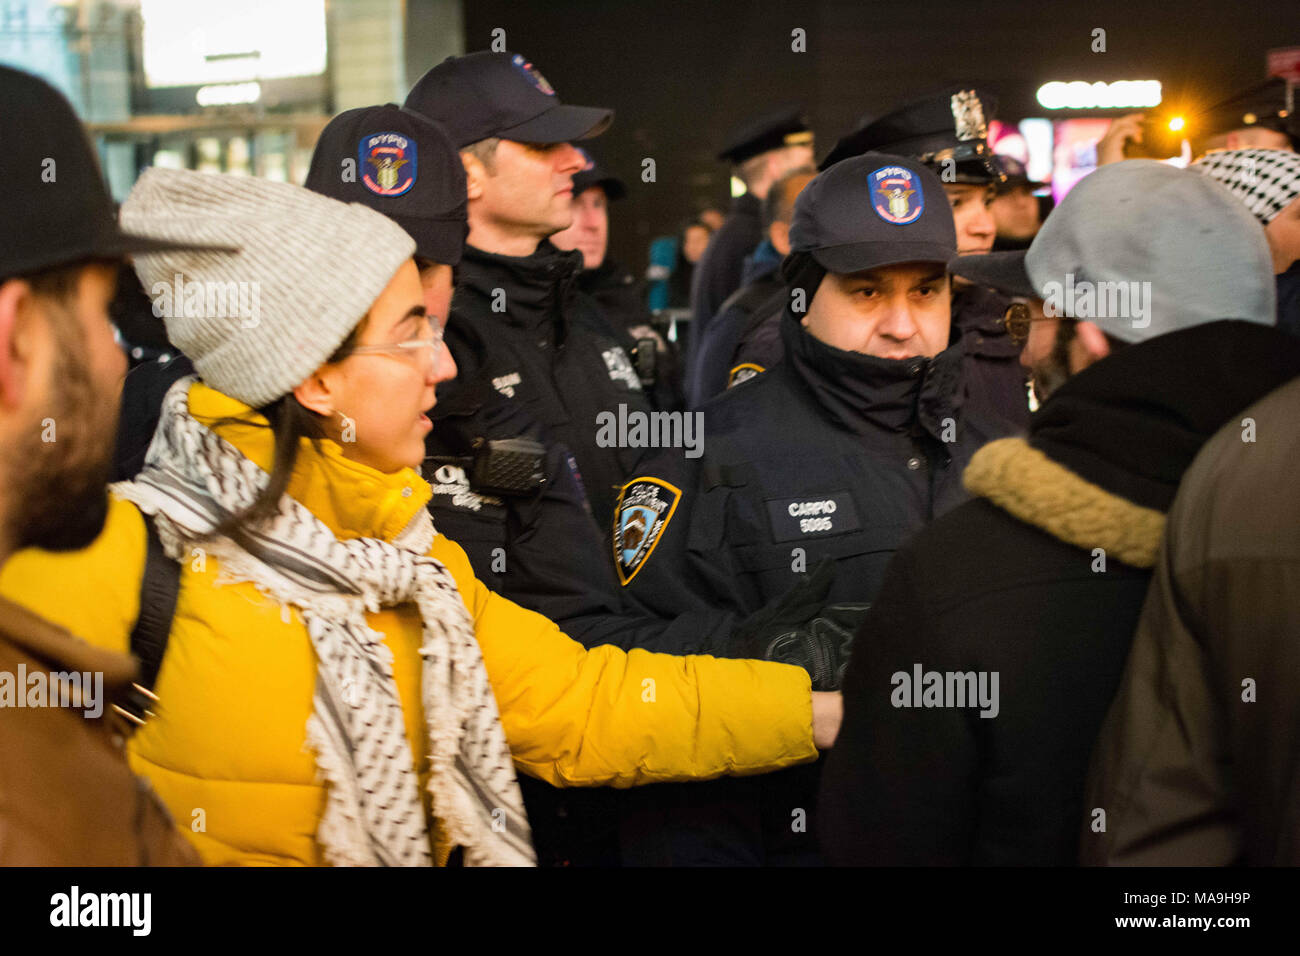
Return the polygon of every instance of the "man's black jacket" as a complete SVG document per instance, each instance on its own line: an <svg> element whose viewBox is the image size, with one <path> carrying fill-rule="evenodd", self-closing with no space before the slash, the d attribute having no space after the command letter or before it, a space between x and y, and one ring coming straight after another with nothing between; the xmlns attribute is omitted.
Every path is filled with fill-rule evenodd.
<svg viewBox="0 0 1300 956"><path fill-rule="evenodd" d="M762 200L747 192L733 199L726 220L713 236L696 266L692 282L691 301L692 316L687 365L693 365L691 354L700 342L705 331L725 300L741 285L745 258L753 252L763 239Z"/></svg>
<svg viewBox="0 0 1300 956"><path fill-rule="evenodd" d="M832 863L882 865L1070 865L1076 861L1079 832L1094 819L1082 800L1089 756L1124 667L1168 509L1183 473L1203 443L1243 408L1300 372L1300 343L1273 328L1237 321L1208 324L1129 346L1080 373L1060 387L1034 417L1028 438L996 442L977 452L964 481L978 497L932 523L896 554L856 643L845 679L843 729L825 762L820 807L822 847ZM996 715L987 717L955 695L971 681L958 676L927 706L913 680L917 667L924 674L955 675L998 676Z"/></svg>
<svg viewBox="0 0 1300 956"><path fill-rule="evenodd" d="M599 267L582 271L578 277L578 288L599 306L613 330L625 332L633 342L648 338L655 342L655 359L652 380L646 387L655 406L661 410L676 410L682 407L679 355L675 343L668 342L653 326L653 320L646 302L645 286L616 260L607 255Z"/></svg>
<svg viewBox="0 0 1300 956"><path fill-rule="evenodd" d="M761 274L732 294L722 305L719 312L699 339L687 382L686 397L688 407L697 408L726 389L771 366L783 353L779 340L780 317L786 304L786 287L778 269L771 269Z"/></svg>
<svg viewBox="0 0 1300 956"><path fill-rule="evenodd" d="M525 406L531 417L571 450L594 516L603 527L612 513L617 488L641 459L640 449L597 446L598 414L606 410L617 415L621 403L630 411L648 412L652 409L628 354L629 337L608 324L598 306L575 287L582 262L581 252L561 252L544 240L530 257L504 257L466 246L445 337L464 381L483 377L502 395ZM483 352L468 343L473 338L488 343ZM450 382L445 390L450 397L459 386Z"/></svg>

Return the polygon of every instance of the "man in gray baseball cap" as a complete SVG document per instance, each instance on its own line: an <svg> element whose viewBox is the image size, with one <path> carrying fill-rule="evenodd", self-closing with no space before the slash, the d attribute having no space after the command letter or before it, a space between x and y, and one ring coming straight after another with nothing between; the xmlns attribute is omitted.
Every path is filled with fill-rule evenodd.
<svg viewBox="0 0 1300 956"><path fill-rule="evenodd" d="M1208 178L1152 160L1129 160L1102 167L1076 185L1045 223L1028 250L959 257L952 266L955 273L1018 298L1005 319L1012 336L1024 343L1021 362L1032 371L1035 392L1042 402L1071 375L1111 353L1117 344L1134 343L1208 322L1234 318L1272 326L1276 320L1274 284L1259 279L1273 274L1268 244L1248 210Z"/></svg>
<svg viewBox="0 0 1300 956"><path fill-rule="evenodd" d="M1103 167L1080 182L1048 219L1027 252L961 257L953 269L1019 297L1008 318L1015 335L1047 331L1043 353L1032 356L1041 388L1048 365L1052 395L1034 415L1026 436L993 441L976 452L961 479L975 498L935 520L895 554L861 632L844 680L845 724L825 769L820 807L823 844L832 863L886 865L1066 865L1075 863L1081 828L1093 842L1104 838L1105 814L1083 799L1089 756L1120 679L1159 549L1165 517L1183 475L1204 441L1253 402L1300 372L1300 343L1273 327L1271 262L1262 231L1241 204L1203 176L1151 161L1131 160Z"/></svg>

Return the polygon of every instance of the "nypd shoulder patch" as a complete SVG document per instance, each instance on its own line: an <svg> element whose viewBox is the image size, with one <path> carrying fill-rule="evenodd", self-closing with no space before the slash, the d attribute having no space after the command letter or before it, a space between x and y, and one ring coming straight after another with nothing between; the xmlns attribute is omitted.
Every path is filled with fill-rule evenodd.
<svg viewBox="0 0 1300 956"><path fill-rule="evenodd" d="M622 585L627 585L645 564L666 529L681 498L681 490L658 478L642 477L633 479L624 486L617 505L613 531L613 549L616 568Z"/></svg>
<svg viewBox="0 0 1300 956"><path fill-rule="evenodd" d="M727 386L729 388L733 387L758 375L765 371L763 367L754 363L743 363L730 370Z"/></svg>

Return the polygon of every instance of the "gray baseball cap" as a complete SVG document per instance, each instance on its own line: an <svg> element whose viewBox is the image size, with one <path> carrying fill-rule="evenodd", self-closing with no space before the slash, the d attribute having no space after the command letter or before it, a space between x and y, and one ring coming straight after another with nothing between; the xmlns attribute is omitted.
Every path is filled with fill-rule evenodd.
<svg viewBox="0 0 1300 956"><path fill-rule="evenodd" d="M963 256L953 261L953 273L1019 296L1029 292L1045 300L1047 312L1090 321L1120 341L1135 342L1221 319L1239 319L1273 326L1276 321L1275 287L1270 253L1262 228L1244 206L1206 176L1151 160L1127 160L1101 167L1080 181L1048 218L1026 252Z"/></svg>
<svg viewBox="0 0 1300 956"><path fill-rule="evenodd" d="M810 253L822 267L832 273L843 274L908 262L948 262L956 255L956 233L950 204L938 175L916 160L883 153L868 153L841 161L816 176L797 197L790 230L791 251Z"/></svg>

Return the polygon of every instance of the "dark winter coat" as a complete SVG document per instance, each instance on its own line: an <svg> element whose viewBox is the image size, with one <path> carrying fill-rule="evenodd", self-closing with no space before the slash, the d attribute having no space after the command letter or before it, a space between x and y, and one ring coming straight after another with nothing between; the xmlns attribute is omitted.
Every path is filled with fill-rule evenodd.
<svg viewBox="0 0 1300 956"><path fill-rule="evenodd" d="M696 266L692 281L691 304L690 346L688 350L688 367L690 363L690 355L724 302L741 284L745 258L753 252L763 239L762 200L747 192L733 199L726 220L713 236Z"/></svg>
<svg viewBox="0 0 1300 956"><path fill-rule="evenodd" d="M1035 414L1028 438L997 441L978 451L965 472L965 484L977 498L934 522L898 552L855 643L844 686L845 717L837 743L825 761L820 809L824 851L833 863L893 865L1060 865L1074 863L1084 804L1084 780L1093 743L1120 679L1158 549L1166 512L1187 466L1210 435L1258 396L1300 371L1300 348L1277 330L1244 322L1217 322L1129 346L1072 378ZM972 684L953 679L948 706L930 706L913 680L920 673L984 676L988 690L997 674L996 704L976 707L955 695Z"/></svg>
<svg viewBox="0 0 1300 956"><path fill-rule="evenodd" d="M979 286L966 286L953 291L951 341L959 343L967 357L965 375L968 405L986 415L996 415L1017 429L1024 430L1029 422L1027 375L1019 360L1022 349L1012 341L1001 320L1012 300L997 291Z"/></svg>
<svg viewBox="0 0 1300 956"><path fill-rule="evenodd" d="M625 332L634 343L648 338L654 342L654 358L652 366L643 369L634 353L633 358L644 385L649 392L656 408L663 410L680 409L683 405L680 361L676 343L668 342L654 324L647 305L644 283L637 281L633 274L610 256L606 257L599 267L581 272L578 277L578 289L596 302L613 328Z"/></svg>
<svg viewBox="0 0 1300 956"><path fill-rule="evenodd" d="M747 379L769 367L784 354L779 340L780 318L787 300L784 282L774 268L740 288L725 301L718 315L705 332L694 355L686 390L687 408L697 408L729 387Z"/></svg>
<svg viewBox="0 0 1300 956"><path fill-rule="evenodd" d="M1296 494L1295 465L1300 458L1300 380L1293 380L1230 419L1202 451L1186 475L1169 516L1163 547L1120 688L1095 751L1080 847L1083 863L1118 865L1300 865L1300 564L1300 495ZM1105 831L1099 830L1094 807L1104 811Z"/></svg>

